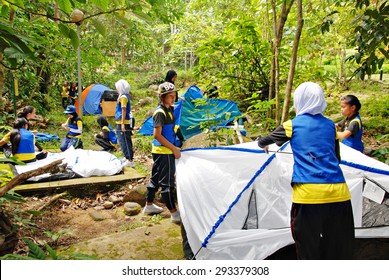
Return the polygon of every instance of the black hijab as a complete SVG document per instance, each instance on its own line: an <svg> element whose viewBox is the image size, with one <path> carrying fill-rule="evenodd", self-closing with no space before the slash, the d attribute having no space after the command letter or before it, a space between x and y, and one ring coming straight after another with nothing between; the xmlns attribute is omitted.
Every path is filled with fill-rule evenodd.
<svg viewBox="0 0 389 280"><path fill-rule="evenodd" d="M165 82L169 82L173 84L174 84L173 77L177 76L177 75L176 71L171 69L171 70L168 71L165 78ZM178 92L176 92L176 95L175 102L179 101L178 100Z"/></svg>

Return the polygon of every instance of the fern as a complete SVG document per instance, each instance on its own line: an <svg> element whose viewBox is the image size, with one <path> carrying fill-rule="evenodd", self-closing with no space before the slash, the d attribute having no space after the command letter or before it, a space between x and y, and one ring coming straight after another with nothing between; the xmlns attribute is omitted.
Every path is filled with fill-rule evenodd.
<svg viewBox="0 0 389 280"><path fill-rule="evenodd" d="M50 256L52 260L58 260L58 257L56 253L52 248L53 247L49 246L46 242L45 245L46 249Z"/></svg>
<svg viewBox="0 0 389 280"><path fill-rule="evenodd" d="M23 241L28 245L29 249L29 251L28 256L34 259L40 260L44 260L46 259L46 255L42 248L39 247L39 246L29 239L25 238L23 238Z"/></svg>

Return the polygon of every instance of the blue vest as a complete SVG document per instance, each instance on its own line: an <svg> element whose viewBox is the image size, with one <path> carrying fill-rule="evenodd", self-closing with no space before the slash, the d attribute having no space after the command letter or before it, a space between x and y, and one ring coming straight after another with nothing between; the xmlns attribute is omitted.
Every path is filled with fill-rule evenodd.
<svg viewBox="0 0 389 280"><path fill-rule="evenodd" d="M304 114L296 117L292 121L292 136L290 142L293 150L294 162L294 166L292 178L292 183L322 184L331 183L344 183L345 179L341 170L338 159L336 155L335 145L336 137L336 129L334 123L320 114L314 115Z"/></svg>
<svg viewBox="0 0 389 280"><path fill-rule="evenodd" d="M112 144L117 144L117 138L116 134L111 126L108 123L109 132L109 136L108 134L109 140Z"/></svg>
<svg viewBox="0 0 389 280"><path fill-rule="evenodd" d="M126 105L126 113L125 120L130 120L131 107L130 106L130 99L129 94L124 94L124 96L126 96L128 100L127 104ZM122 110L121 103L119 102L117 102L116 107L115 120L121 120L122 116Z"/></svg>
<svg viewBox="0 0 389 280"><path fill-rule="evenodd" d="M362 121L359 115L357 115L348 123L350 124L353 120L357 121L355 119L359 120L360 129L357 134L353 137L354 136L351 136L347 138L342 140L342 143L363 153L364 147L362 140Z"/></svg>
<svg viewBox="0 0 389 280"><path fill-rule="evenodd" d="M34 138L34 134L28 130L24 129L25 128L21 128L19 129L20 137L20 143L17 152L17 154L34 154L34 158L35 157Z"/></svg>
<svg viewBox="0 0 389 280"><path fill-rule="evenodd" d="M70 118L68 125L70 129L67 134L68 136L75 137L80 135L82 134L74 131L79 129L79 128L77 124L78 121L82 119L80 117L76 117L73 121L73 118Z"/></svg>
<svg viewBox="0 0 389 280"><path fill-rule="evenodd" d="M175 126L175 122L174 115L172 111L169 112L166 108L160 105L159 105L155 111L155 113L157 112L161 112L161 109L165 117L165 124L163 125L161 134L171 143L176 146L178 146L176 142ZM160 142L155 139L153 139L153 145L156 146L163 146Z"/></svg>

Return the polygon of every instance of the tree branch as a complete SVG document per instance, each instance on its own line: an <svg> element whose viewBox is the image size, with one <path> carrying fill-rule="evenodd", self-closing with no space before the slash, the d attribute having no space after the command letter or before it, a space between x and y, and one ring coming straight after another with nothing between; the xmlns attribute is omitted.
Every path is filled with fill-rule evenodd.
<svg viewBox="0 0 389 280"><path fill-rule="evenodd" d="M0 189L0 197L4 196L8 191L21 184L27 180L29 178L53 171L58 171L58 166L61 162L62 164L62 159L59 159L47 165L41 167L37 169L28 171L24 173L18 175L11 180Z"/></svg>
<svg viewBox="0 0 389 280"><path fill-rule="evenodd" d="M12 6L16 7L21 10L27 13L37 16L45 17L54 21L59 22L57 21L64 23L75 23L70 20L66 20L53 16L46 14L39 13L37 12L31 11L21 6L6 0L3 1L6 2ZM111 9L113 10L99 12L85 17L84 20L101 15L107 14L111 14L120 11L129 11L132 9L128 8L114 8L116 9ZM68 16L71 16L62 10L61 11L61 12Z"/></svg>

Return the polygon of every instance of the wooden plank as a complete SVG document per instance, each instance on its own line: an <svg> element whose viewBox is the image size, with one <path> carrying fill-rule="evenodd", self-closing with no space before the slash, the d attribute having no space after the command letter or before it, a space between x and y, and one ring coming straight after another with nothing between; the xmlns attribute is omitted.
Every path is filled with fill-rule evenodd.
<svg viewBox="0 0 389 280"><path fill-rule="evenodd" d="M131 180L136 179L144 178L145 176L140 174L134 169L129 167L125 167L123 174L114 175L110 176L95 176L84 178L78 178L63 180L45 182L41 182L25 184L17 186L13 189L17 192L22 193L20 192L40 191L54 189L63 187L66 188L72 188L79 187L87 185L101 185L103 184L110 185L127 182Z"/></svg>

